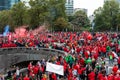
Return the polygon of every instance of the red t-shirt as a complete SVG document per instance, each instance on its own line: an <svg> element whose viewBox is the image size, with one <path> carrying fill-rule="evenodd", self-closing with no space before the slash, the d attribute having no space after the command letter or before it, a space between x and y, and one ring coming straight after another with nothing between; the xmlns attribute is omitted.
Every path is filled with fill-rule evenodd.
<svg viewBox="0 0 120 80"><path fill-rule="evenodd" d="M52 78L53 80L57 80L57 78L56 74L52 74Z"/></svg>
<svg viewBox="0 0 120 80"><path fill-rule="evenodd" d="M106 50L106 49L103 45L102 49L102 53L103 51L105 54Z"/></svg>
<svg viewBox="0 0 120 80"><path fill-rule="evenodd" d="M102 73L98 73L97 79L98 78L100 80L102 80L103 76L103 74Z"/></svg>
<svg viewBox="0 0 120 80"><path fill-rule="evenodd" d="M120 56L117 61L118 63L119 65L120 63Z"/></svg>
<svg viewBox="0 0 120 80"><path fill-rule="evenodd" d="M33 69L33 73L36 74L38 73L39 67L37 66L36 65Z"/></svg>
<svg viewBox="0 0 120 80"><path fill-rule="evenodd" d="M113 80L120 80L120 77L116 76L115 75Z"/></svg>
<svg viewBox="0 0 120 80"><path fill-rule="evenodd" d="M28 66L28 70L31 70L33 68L32 64L29 64Z"/></svg>
<svg viewBox="0 0 120 80"><path fill-rule="evenodd" d="M91 80L95 80L95 74L96 73L92 72L88 74L88 79Z"/></svg>
<svg viewBox="0 0 120 80"><path fill-rule="evenodd" d="M88 51L85 51L84 53L86 59L87 57L88 59L89 55Z"/></svg>
<svg viewBox="0 0 120 80"><path fill-rule="evenodd" d="M83 72L87 69L85 68L81 68L79 69L78 70L78 74L81 74L79 75L83 74Z"/></svg>
<svg viewBox="0 0 120 80"><path fill-rule="evenodd" d="M23 80L30 80L30 78L28 77L24 77Z"/></svg>
<svg viewBox="0 0 120 80"><path fill-rule="evenodd" d="M56 61L58 62L55 64L60 65L60 61Z"/></svg>
<svg viewBox="0 0 120 80"><path fill-rule="evenodd" d="M101 80L108 80L106 76L104 78L103 76Z"/></svg>
<svg viewBox="0 0 120 80"><path fill-rule="evenodd" d="M109 80L114 80L114 77L110 75L106 78Z"/></svg>
<svg viewBox="0 0 120 80"><path fill-rule="evenodd" d="M48 80L46 78L42 78L41 80Z"/></svg>
<svg viewBox="0 0 120 80"><path fill-rule="evenodd" d="M112 70L115 74L118 70L118 67L116 66L114 66Z"/></svg>
<svg viewBox="0 0 120 80"><path fill-rule="evenodd" d="M81 49L82 48L77 47L76 50L77 53L80 53Z"/></svg>
<svg viewBox="0 0 120 80"><path fill-rule="evenodd" d="M67 80L72 80L72 76L70 75L69 74L67 78L69 79Z"/></svg>
<svg viewBox="0 0 120 80"><path fill-rule="evenodd" d="M82 58L80 58L79 61L81 65L84 65L85 64L85 60Z"/></svg>

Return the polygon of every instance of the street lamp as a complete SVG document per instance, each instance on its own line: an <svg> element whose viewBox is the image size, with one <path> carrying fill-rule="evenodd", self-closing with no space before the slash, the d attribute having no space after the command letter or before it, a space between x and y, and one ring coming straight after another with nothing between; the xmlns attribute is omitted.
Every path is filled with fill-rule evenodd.
<svg viewBox="0 0 120 80"><path fill-rule="evenodd" d="M93 20L92 22L92 30L94 33L94 28L95 24Z"/></svg>

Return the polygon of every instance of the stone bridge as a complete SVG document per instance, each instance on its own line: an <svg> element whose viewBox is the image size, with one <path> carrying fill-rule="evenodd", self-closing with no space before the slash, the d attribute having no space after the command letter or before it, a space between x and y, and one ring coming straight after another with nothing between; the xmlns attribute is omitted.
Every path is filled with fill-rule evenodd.
<svg viewBox="0 0 120 80"><path fill-rule="evenodd" d="M35 61L38 60L42 60L44 57L44 59L48 59L50 56L57 55L64 55L68 54L63 51L58 50L54 49L42 48L30 48L20 47L18 48L0 48L0 72L6 69L7 69L12 65L22 62L27 61L31 61L31 60Z"/></svg>

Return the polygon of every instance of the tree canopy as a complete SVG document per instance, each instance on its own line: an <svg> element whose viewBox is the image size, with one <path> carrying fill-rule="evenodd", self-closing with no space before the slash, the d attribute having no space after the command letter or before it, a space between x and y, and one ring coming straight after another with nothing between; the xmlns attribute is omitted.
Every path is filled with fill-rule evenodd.
<svg viewBox="0 0 120 80"><path fill-rule="evenodd" d="M62 22L66 22L62 24L67 24L66 21L67 23L67 19L65 11L65 0L30 0L29 3L29 7L26 6L24 2L19 2L13 5L13 7L9 10L0 11L0 25L1 30L3 29L5 25L9 25L13 27L11 27L13 31L15 29L13 28L24 25L28 25L29 27L33 29L38 27L42 25L47 23L48 24L53 28L54 25L54 27L58 26L59 22L57 25L57 21L62 20ZM61 27L64 25L60 26ZM54 24L55 22L55 26Z"/></svg>
<svg viewBox="0 0 120 80"><path fill-rule="evenodd" d="M109 30L113 31L117 30L120 26L119 23L120 25L120 10L119 3L118 3L114 0L108 0L110 1L105 1L104 5L102 6L104 7L101 7L94 11L96 12L94 12L95 18L94 20L95 24L95 29L99 31L104 31L102 30L111 31Z"/></svg>
<svg viewBox="0 0 120 80"><path fill-rule="evenodd" d="M79 11L75 13L75 14L70 17L67 16L65 10L66 10L65 6L66 0L30 0L29 2L29 6L26 6L24 2L19 2L13 5L13 7L9 10L0 11L0 27L1 25L0 30L2 31L4 27L4 26L8 25L12 28L9 28L13 31L16 27L25 25L29 26L29 29L33 29L38 27L42 25L47 25L47 27L51 30L62 30L69 29L69 30L71 29L73 25L79 28L84 27L90 26L89 25L89 21L86 13L82 11Z"/></svg>
<svg viewBox="0 0 120 80"><path fill-rule="evenodd" d="M70 22L75 28L75 30L78 29L76 30L81 30L81 28L91 27L90 26L90 22L86 13L87 12L85 12L81 10L80 10L76 12L75 12L73 16L69 16L68 18Z"/></svg>

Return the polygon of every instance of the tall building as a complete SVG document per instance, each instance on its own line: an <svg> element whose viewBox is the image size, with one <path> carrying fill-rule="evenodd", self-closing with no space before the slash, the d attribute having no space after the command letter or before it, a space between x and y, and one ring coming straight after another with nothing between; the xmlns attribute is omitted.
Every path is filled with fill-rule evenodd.
<svg viewBox="0 0 120 80"><path fill-rule="evenodd" d="M73 13L74 7L73 6L73 2L74 4L73 0L66 0L66 5L65 3L66 11L67 15L72 15Z"/></svg>
<svg viewBox="0 0 120 80"><path fill-rule="evenodd" d="M0 0L0 10L5 10L9 9L16 3L20 1L21 0Z"/></svg>

